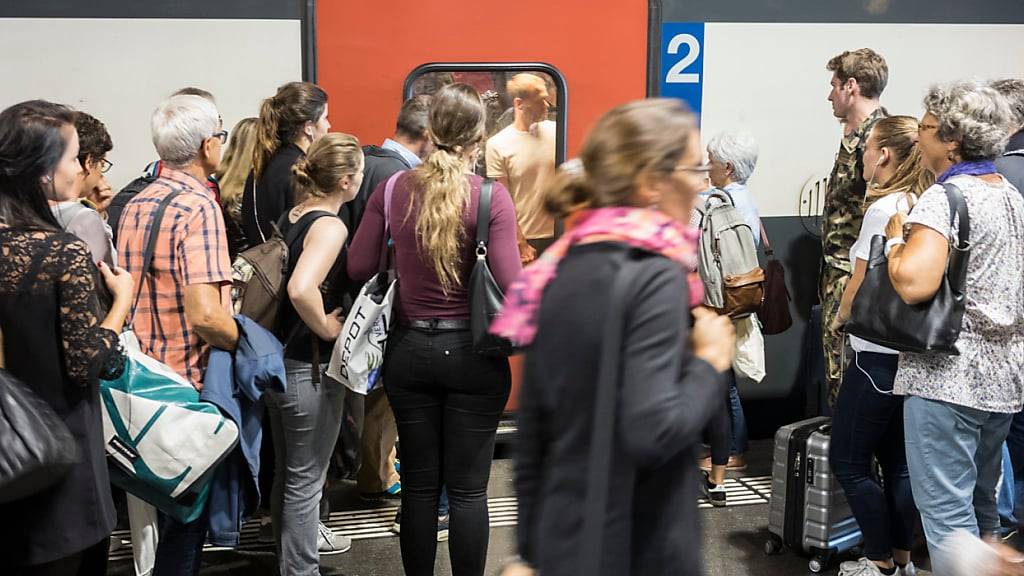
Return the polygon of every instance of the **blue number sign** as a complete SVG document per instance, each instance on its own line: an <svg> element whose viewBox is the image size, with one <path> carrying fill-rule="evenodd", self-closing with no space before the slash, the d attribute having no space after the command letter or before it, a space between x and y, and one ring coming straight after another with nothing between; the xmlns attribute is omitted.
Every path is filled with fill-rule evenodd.
<svg viewBox="0 0 1024 576"><path fill-rule="evenodd" d="M670 22L662 25L660 96L683 99L699 117L702 107L704 24L700 22Z"/></svg>

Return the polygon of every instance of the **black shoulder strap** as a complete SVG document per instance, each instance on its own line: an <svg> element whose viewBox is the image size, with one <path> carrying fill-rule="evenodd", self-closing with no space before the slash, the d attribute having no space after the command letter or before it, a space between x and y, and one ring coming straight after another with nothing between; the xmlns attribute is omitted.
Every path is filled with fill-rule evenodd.
<svg viewBox="0 0 1024 576"><path fill-rule="evenodd" d="M970 221L966 203L961 190L954 184L947 182L943 182L942 185L945 191L950 207L950 227L951 231L957 215L959 217L957 247L961 250L966 250L969 244L970 230Z"/></svg>
<svg viewBox="0 0 1024 576"><path fill-rule="evenodd" d="M481 247L486 248L489 241L489 228L492 198L493 180L489 179L484 179L481 186L477 217L477 226L476 241L478 249Z"/></svg>
<svg viewBox="0 0 1024 576"><path fill-rule="evenodd" d="M601 553L611 469L611 460L614 447L616 399L621 369L620 360L622 352L627 293L634 274L634 265L628 253L617 271L612 287L602 341L600 366L597 385L587 471L587 476L580 565L579 574L600 574Z"/></svg>
<svg viewBox="0 0 1024 576"><path fill-rule="evenodd" d="M130 326L135 314L141 294L142 288L151 266L163 218L167 208L170 204L181 192L179 191L171 191L168 195L163 198L157 208L152 217L149 231L147 231L145 249L143 255L143 263L132 307L129 321L125 325Z"/></svg>

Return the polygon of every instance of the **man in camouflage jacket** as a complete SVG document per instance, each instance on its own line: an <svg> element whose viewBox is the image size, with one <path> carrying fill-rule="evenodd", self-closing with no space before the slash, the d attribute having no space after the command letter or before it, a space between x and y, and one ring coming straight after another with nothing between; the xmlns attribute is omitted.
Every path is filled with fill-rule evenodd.
<svg viewBox="0 0 1024 576"><path fill-rule="evenodd" d="M834 115L844 123L844 133L826 191L822 216L822 245L823 257L819 294L822 307L823 345L830 406L834 404L842 380L845 334L830 329L838 309L846 283L852 272L849 252L860 231L863 215L866 184L863 178L863 153L868 134L876 122L888 114L879 104L879 98L887 82L888 72L884 58L869 49L843 52L829 61L827 69L832 72L831 89L828 99L832 105Z"/></svg>

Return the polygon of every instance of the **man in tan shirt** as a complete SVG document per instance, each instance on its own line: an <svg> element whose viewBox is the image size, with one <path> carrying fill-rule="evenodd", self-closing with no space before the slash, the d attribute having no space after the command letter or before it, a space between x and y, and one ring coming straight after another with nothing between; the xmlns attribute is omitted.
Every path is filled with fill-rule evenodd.
<svg viewBox="0 0 1024 576"><path fill-rule="evenodd" d="M531 261L554 241L554 220L543 208L543 187L546 179L555 169L556 123L547 119L549 94L544 80L535 74L523 73L513 77L507 84L508 93L513 99L514 122L488 140L486 148L487 176L505 184L511 194L516 208L521 258L524 263Z"/></svg>

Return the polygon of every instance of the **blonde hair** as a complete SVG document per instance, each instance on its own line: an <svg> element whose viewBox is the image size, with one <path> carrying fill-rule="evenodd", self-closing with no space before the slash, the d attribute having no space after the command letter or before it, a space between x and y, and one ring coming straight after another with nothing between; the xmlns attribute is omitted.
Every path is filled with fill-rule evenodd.
<svg viewBox="0 0 1024 576"><path fill-rule="evenodd" d="M260 177L263 169L281 145L293 141L307 122L317 123L327 104L327 95L320 87L308 82L290 82L278 88L276 94L262 102L259 115L259 125L257 141L253 156L253 169L255 177Z"/></svg>
<svg viewBox="0 0 1024 576"><path fill-rule="evenodd" d="M544 194L544 207L555 216L563 217L582 209L629 205L636 190L637 177L644 173L671 174L687 149L691 134L696 128L694 116L680 100L666 98L654 98L634 101L614 108L600 119L585 140L580 155L582 170L561 169L548 181Z"/></svg>
<svg viewBox="0 0 1024 576"><path fill-rule="evenodd" d="M419 188L409 205L409 215L415 205L417 210L416 231L420 246L432 263L440 285L446 294L451 287L461 285L460 273L462 260L461 251L465 235L463 215L470 201L470 188L465 174L466 166L465 156L481 143L485 134L485 109L477 91L467 84L457 83L442 87L433 97L428 116L428 134L437 149L413 172Z"/></svg>
<svg viewBox="0 0 1024 576"><path fill-rule="evenodd" d="M229 142L216 177L220 188L222 205L226 212L233 213L239 209L245 182L252 168L253 152L256 142L256 130L258 119L254 117L249 117L238 122L232 130Z"/></svg>
<svg viewBox="0 0 1024 576"><path fill-rule="evenodd" d="M355 175L360 169L363 156L359 141L355 136L342 133L330 133L312 143L305 157L299 159L291 168L295 204L300 203L312 197L326 197L336 190L340 179L346 175Z"/></svg>
<svg viewBox="0 0 1024 576"><path fill-rule="evenodd" d="M910 193L916 198L934 183L934 175L924 167L920 150L916 144L918 131L918 120L910 116L891 116L879 120L872 129L875 144L879 149L887 148L891 151L896 168L894 173L887 183L869 186L865 198L866 205L881 197L894 193Z"/></svg>

